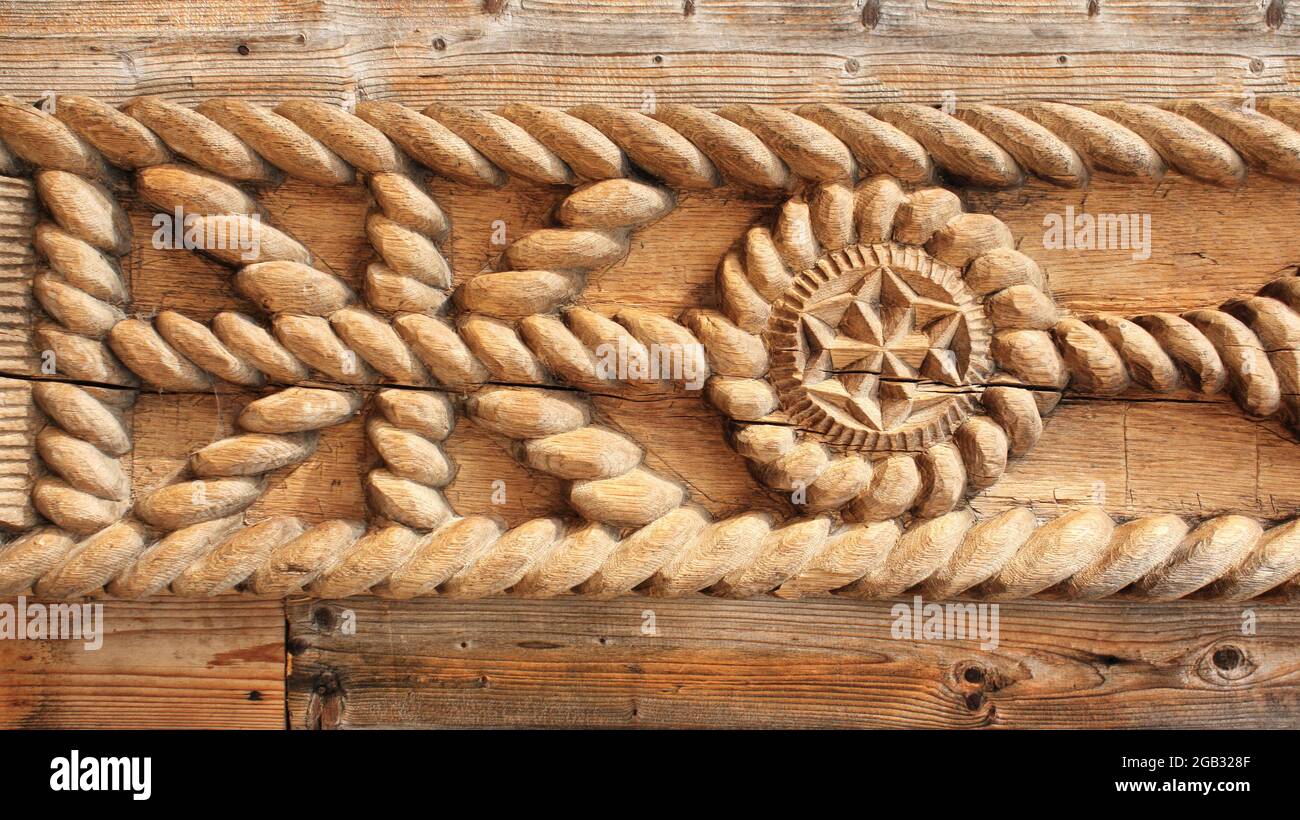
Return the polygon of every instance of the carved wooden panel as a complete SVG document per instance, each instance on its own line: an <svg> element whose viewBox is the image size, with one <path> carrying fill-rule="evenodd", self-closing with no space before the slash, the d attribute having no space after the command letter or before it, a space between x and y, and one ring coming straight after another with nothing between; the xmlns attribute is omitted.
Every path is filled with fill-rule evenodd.
<svg viewBox="0 0 1300 820"><path fill-rule="evenodd" d="M1218 507L1203 515L1161 513L1116 520L1098 499L1068 499L1053 509L997 495L1009 471L1043 457L1057 404L1075 397L1230 396L1234 418L1282 432L1281 461L1292 463L1300 384L1300 279L1286 269L1261 288L1198 282L1208 296L1173 309L1079 310L1055 299L1051 274L1020 249L1015 214L980 212L981 196L1026 185L1131 187L1137 197L1176 178L1199 190L1300 182L1300 101L1279 96L1232 102L965 105L950 111L915 104L767 106L547 107L512 103L496 111L364 101L349 109L304 99L268 106L214 97L193 108L146 96L119 107L67 94L38 104L0 100L3 314L0 476L1 524L15 533L0 550L0 595L211 595L424 596L680 594L891 597L916 589L931 597L1287 599L1296 589L1300 536L1292 508ZM656 259L656 229L683 207L714 207L719 227L674 243L708 249L709 282L653 276L606 282L631 259ZM535 212L541 224L520 232L489 222L509 238L483 271L457 264L456 205L497 189L502 211ZM700 476L657 468L663 449L698 448L664 408L691 405L730 453ZM181 262L162 280L132 274L147 253L200 254L228 272L217 296L193 294L213 284ZM478 491L457 490L474 466L474 446L506 449L520 466L515 483L478 473ZM1117 237L1128 222L1075 220L1056 226L1065 248ZM526 485L542 513L511 522L492 512L496 494ZM328 262L344 231L364 235L371 256L348 271ZM235 421L228 431L201 408L209 398ZM131 294L145 288L162 311L136 311ZM278 207L294 186L312 191ZM1115 432L1098 419L1097 442ZM1162 466L1124 463L1131 474ZM453 442L465 425L479 438Z"/></svg>

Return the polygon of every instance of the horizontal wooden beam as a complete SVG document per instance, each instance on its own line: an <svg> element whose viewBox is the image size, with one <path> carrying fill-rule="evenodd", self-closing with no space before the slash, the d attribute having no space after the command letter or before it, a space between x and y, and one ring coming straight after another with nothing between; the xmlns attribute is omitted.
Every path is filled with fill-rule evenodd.
<svg viewBox="0 0 1300 820"><path fill-rule="evenodd" d="M209 601L156 600L147 602L103 601L102 640L98 649L88 649L84 640L0 640L0 728L57 729L218 728L284 728L284 611L280 602L234 598ZM0 603L11 608L16 601L9 599Z"/></svg>
<svg viewBox="0 0 1300 820"><path fill-rule="evenodd" d="M1072 604L1036 601L1001 604L996 648L981 649L988 639L942 640L894 639L898 604L827 599L792 603L774 600L660 599L634 597L605 601L575 599L394 602L368 599L290 604L288 710L291 728L454 727L881 727L1141 728L1146 727L1300 727L1300 608L1202 605Z"/></svg>
<svg viewBox="0 0 1300 820"><path fill-rule="evenodd" d="M1179 96L1282 92L1295 76L1296 4L1247 0L1201 5L1179 2L1129 3L1077 0L1035 2L848 0L782 5L680 0L633 4L480 2L471 0L422 9L395 0L379 3L329 2L288 11L264 0L238 5L165 9L146 4L86 9L82 3L62 2L6 9L0 15L6 39L7 92L29 99L46 92L94 94L118 102L143 93L191 104L236 88L257 101L307 96L339 101L361 97L493 107L517 101L569 104L593 100L637 107L651 91L659 101L715 105L735 101L789 104L816 100L861 104L895 99L936 104L948 90L964 101L1166 99Z"/></svg>

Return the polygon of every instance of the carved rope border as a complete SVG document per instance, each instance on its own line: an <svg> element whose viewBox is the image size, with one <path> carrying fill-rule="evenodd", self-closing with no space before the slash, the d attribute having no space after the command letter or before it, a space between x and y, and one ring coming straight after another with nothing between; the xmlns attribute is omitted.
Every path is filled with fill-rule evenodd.
<svg viewBox="0 0 1300 820"><path fill-rule="evenodd" d="M669 212L675 189L706 189L728 184L774 192L806 187L810 202L853 200L855 180L884 173L913 189L943 175L972 186L1010 187L1032 174L1061 185L1084 185L1091 171L1154 180L1168 167L1213 185L1237 185L1248 169L1300 182L1300 100L1269 97L1252 110L1222 102L1181 101L1162 108L1135 104L968 106L954 116L919 105L768 107L736 104L714 112L664 105L651 116L603 106L558 110L517 104L494 113L433 105L421 113L394 103L362 102L354 114L319 102L292 101L271 110L234 99L212 100L194 111L146 96L118 110L89 98L65 96L53 116L10 99L0 100L0 172L29 175L52 222L38 224L32 240L48 267L33 286L51 320L36 330L70 382L35 382L34 397L53 423L37 439L42 460L53 472L33 488L38 509L62 526L38 526L0 549L0 593L71 597L107 590L116 596L213 595L237 588L261 595L423 595L683 593L892 596L917 585L931 595L1100 597L1119 592L1162 601L1191 594L1234 601L1293 586L1300 569L1300 521L1265 529L1248 517L1220 516L1190 528L1174 515L1140 518L1119 526L1096 507L1070 512L1042 525L1023 508L976 524L965 508L923 519L844 522L816 515L779 524L755 511L714 523L674 485L642 466L639 446L591 422L589 405L570 391L487 383L543 384L552 375L577 388L604 387L590 365L594 343L696 340L690 329L662 317L627 310L613 320L574 309L562 321L551 313L579 291L586 275L623 257L631 231ZM245 433L213 444L191 457L190 477L130 501L118 457L131 449L119 392L92 383L204 390L214 376L239 385L309 383L313 371L339 383L389 382L470 392L465 409L477 422L516 440L528 465L572 481L569 498L586 522L537 519L508 530L489 516L456 517L439 492L455 471L438 444L450 431L455 412L445 392L380 389L367 434L386 466L366 477L375 526L334 520L308 528L289 515L243 526L241 512L262 493L261 474L308 458L314 431L355 415L360 399L344 391L295 385L252 403L239 418ZM270 225L260 225L263 257L236 273L236 285L272 315L272 333L248 317L223 313L208 328L167 310L150 322L126 317L128 299L114 262L130 250L129 224L106 184L122 170L133 173L137 193L160 208L182 207L204 219L246 221L261 208L241 187L287 174L328 186L364 177L379 207L367 220L367 234L382 260L367 271L364 300L312 263L306 249ZM1298 289L1289 278L1201 323L1124 324L1036 328L1035 354L1055 363L1057 378L1107 392L1134 380L1154 386L1153 366L1172 361L1194 387L1211 392L1226 383L1249 413L1295 416ZM560 205L558 227L532 232L506 250L506 269L476 276L454 294L469 317L455 328L436 314L450 293L451 275L438 250L448 221L415 179L427 170L461 184L494 187L511 175L554 186L590 180ZM713 354L740 329L744 288L724 263L718 277L723 311L686 317ZM948 242L973 262L999 248L950 229ZM1033 284L1031 262L1003 254L1005 285ZM959 218L941 210L927 237ZM914 192L898 200L912 211L925 199Z"/></svg>

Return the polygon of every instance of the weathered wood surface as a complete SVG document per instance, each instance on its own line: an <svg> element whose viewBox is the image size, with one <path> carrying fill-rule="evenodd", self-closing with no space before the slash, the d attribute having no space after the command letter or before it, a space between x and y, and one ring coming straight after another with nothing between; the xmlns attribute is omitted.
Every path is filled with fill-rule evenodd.
<svg viewBox="0 0 1300 820"><path fill-rule="evenodd" d="M628 727L1123 728L1196 726L1231 728L1300 726L1300 611L1293 607L1258 608L1258 636L1243 637L1241 608L1184 604L1155 607L1109 603L1090 605L1019 602L1000 606L1001 642L993 651L981 651L978 641L916 641L891 639L891 604L824 600L806 602L628 599L607 602L581 600L393 603L380 600L309 602L290 605L288 711L291 728L441 727ZM350 618L356 634L343 634Z"/></svg>
<svg viewBox="0 0 1300 820"><path fill-rule="evenodd" d="M936 103L947 89L987 102L1026 99L1162 99L1177 95L1285 89L1296 64L1297 6L1278 0L1236 0L1213 4L1071 0L1040 2L842 0L781 4L671 0L615 4L497 0L430 4L338 2L281 4L262 2L173 6L143 3L89 7L74 1L10 6L0 16L0 29L8 31L6 86L11 93L34 97L45 91L95 93L118 99L147 92L190 103L237 88L266 100L308 94L342 101L347 95L492 106L516 100L556 104L596 101L638 106L650 89L661 99L714 106L728 101L793 103L821 100L860 102L900 99Z"/></svg>
<svg viewBox="0 0 1300 820"><path fill-rule="evenodd" d="M155 601L144 603L111 601L104 604L102 648L90 652L77 640L0 640L0 728L282 728L284 723L284 611L279 601L232 600L204 602Z"/></svg>
<svg viewBox="0 0 1300 820"><path fill-rule="evenodd" d="M118 102L146 92L188 105L231 92L265 103L301 95L336 102L375 99L472 105L685 102L696 104L913 101L936 105L951 90L959 101L1161 99L1293 92L1300 6L1278 0L1238 0L1210 5L1169 2L837 2L769 5L686 0L618 5L507 0L415 6L409 3L11 4L0 10L5 91L21 98L76 91ZM1003 647L987 654L961 644L891 642L885 604L626 600L615 601L347 602L359 615L359 636L319 635L308 603L292 607L291 725L399 725L824 725L1295 725L1295 608L1263 606L1259 638L1238 638L1239 609L1043 603L1003 605ZM1042 263L1062 307L1122 311L1199 308L1248 291L1300 264L1299 209L1288 185L1254 177L1242 190L1219 191L1173 176L1152 187L1096 181L1085 191L1064 191L1036 182L1019 191L971 194L967 209L994 213L1011 226L1020 249ZM981 514L1028 502L1041 515L1096 500L1117 517L1169 511L1194 517L1227 511L1280 519L1300 509L1294 441L1276 425L1250 421L1228 400L1129 394L1120 399L1069 399L1053 416L1035 452L974 503ZM216 602L114 604L149 628L114 637L100 653L22 658L32 645L0 642L0 721L37 725L283 725L282 690L276 690L284 635L280 604ZM707 291L719 255L770 202L697 194L640 237L630 257L592 282L584 300L599 310L629 303L675 313ZM601 398L600 412L646 445L650 467L687 480L715 514L783 501L761 490L722 438L722 421L701 400L689 396L636 404ZM519 468L500 441L463 421L447 444L461 471L447 498L462 513L490 509L513 523L565 508L555 480ZM136 491L156 485L197 447L226 433L245 396L226 394L142 397L135 410L136 447L130 466ZM331 271L355 283L371 254L361 226L368 194L348 188L330 194L293 181L262 198L273 221L309 246ZM308 520L361 515L360 481L369 461L359 423L329 431L316 458L280 476L249 517L294 511ZM459 281L484 268L501 249L489 243L492 222L504 219L513 238L540 225L560 193L514 183L497 193L434 188L455 223L449 252ZM228 271L197 256L145 249L129 263L135 311L151 313L166 305L199 319L243 303L231 293ZM1138 262L1127 251L1074 253L1041 248L1043 214L1086 203L1089 210L1152 213L1152 259ZM1215 678L1212 649L1230 640L1259 668L1231 685ZM641 610L658 612L659 644L640 636ZM207 664L225 653L256 652L265 661ZM390 666L392 646L411 647L412 667ZM488 500L496 479L507 482L506 505ZM963 662L983 668L981 684L966 681ZM325 670L333 670L346 702L334 698ZM147 236L148 217L136 207L136 234ZM97 679L68 674L90 664Z"/></svg>
<svg viewBox="0 0 1300 820"><path fill-rule="evenodd" d="M1289 226L1300 223L1300 203L1286 193L1287 184L1255 177L1242 189L1226 191L1173 177L1155 188L1101 181L1080 192L1034 183L1021 190L968 195L970 209L994 213L1009 224L1021 250L1043 265L1058 304L1078 312L1101 310L1123 314L1210 306L1247 293L1300 265L1300 237ZM973 501L981 513L1029 502L1039 514L1055 514L1079 503L1099 503L1118 518L1166 512L1195 516L1232 512L1279 520L1300 509L1300 466L1294 438L1276 421L1251 421L1225 396L1208 397L1190 392L1156 395L1133 390L1118 398L1068 397L1048 421L1044 438L1027 458L1014 460L1002 480ZM579 303L605 313L627 304L671 315L711 298L716 261L744 230L774 203L724 194L692 194L667 218L639 232L630 256L593 278ZM697 395L638 400L598 397L598 412L646 446L648 465L690 485L715 515L736 512L760 502L781 510L787 499L760 487L724 439L724 420ZM133 412L137 443L129 463L136 493L153 488L182 466L190 452L231 432L237 412L255 395L221 387L218 392L190 396L142 394ZM502 441L462 418L447 445L461 472L446 495L460 513L496 512L512 524L565 509L559 480L521 468ZM289 181L263 198L273 221L311 249L323 268L357 286L371 253L364 234L365 193L355 189L325 190ZM360 486L369 463L361 422L356 421L326 432L320 451L307 463L275 475L276 487L256 503L249 517L295 512L310 520L364 515ZM499 192L472 191L439 182L433 190L454 221L448 252L458 283L487 268L502 248L492 242L493 222L502 220L511 239L540 226L563 192L514 182ZM167 307L201 321L226 308L257 312L229 286L230 271L193 253L153 249L145 244L131 261L132 310L146 316ZM1135 262L1129 250L1066 251L1043 248L1043 216L1069 207L1097 212L1140 212L1152 214L1152 259ZM148 213L137 206L133 211L137 236L149 236ZM506 504L492 503L493 481L506 481Z"/></svg>

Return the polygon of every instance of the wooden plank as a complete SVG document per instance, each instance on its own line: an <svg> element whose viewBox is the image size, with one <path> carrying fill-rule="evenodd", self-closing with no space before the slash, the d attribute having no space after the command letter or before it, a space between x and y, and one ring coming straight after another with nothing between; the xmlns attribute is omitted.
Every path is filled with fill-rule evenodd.
<svg viewBox="0 0 1300 820"><path fill-rule="evenodd" d="M1162 399L1106 400L1071 397L1047 419L1044 436L1029 456L1014 459L1002 479L970 500L981 517L1026 504L1039 516L1053 517L1081 505L1098 504L1119 519L1170 512L1193 520L1230 512L1277 521L1294 515L1300 508L1300 467L1294 437L1280 423L1251 421L1232 402ZM695 499L719 517L756 507L793 514L786 495L762 487L727 442L725 420L696 396L650 401L599 396L594 403L602 420L644 444L648 466L689 486ZM544 515L570 515L561 480L523 467L515 459L507 442L461 417L446 449L458 466L457 478L447 489L447 498L461 514L492 513L513 525ZM249 521L289 513L312 523L336 517L366 519L361 479L378 461L365 439L362 419L323 431L317 453L303 463L268 474L268 491L249 510ZM136 495L168 482L199 447L232 433L234 419L255 394L143 395L133 411L137 437L130 464Z"/></svg>
<svg viewBox="0 0 1300 820"><path fill-rule="evenodd" d="M1261 286L1300 267L1300 238L1291 228L1300 218L1300 208L1287 183L1254 176L1241 188L1224 190L1173 175L1157 186L1099 180L1085 190L1062 190L1038 181L1016 191L964 192L968 210L993 214L1008 225L1019 249L1041 264L1058 304L1075 312L1108 312L1126 315L1156 311L1181 311L1212 306L1255 292ZM753 198L726 192L688 194L668 217L638 232L628 257L593 277L579 300L584 306L607 313L625 305L673 314L715 299L714 275L719 260L750 224L768 216L779 202L774 198ZM373 253L363 233L368 197L359 187L325 189L294 181L260 195L274 225L306 244L323 268L358 286ZM129 264L133 309L146 314L167 307L202 321L224 309L258 312L232 290L229 269L186 250L159 250L149 246L152 212L130 197L124 200L132 215L137 240ZM565 191L513 182L498 191L470 190L437 180L430 191L451 217L454 226L447 250L458 283L486 270L504 248L492 242L494 224L504 225L508 242L547 224L547 215ZM1045 247L1045 217L1066 214L1068 207L1076 214L1136 214L1150 217L1150 257L1135 249L1058 249Z"/></svg>
<svg viewBox="0 0 1300 820"><path fill-rule="evenodd" d="M967 194L968 208L993 213L1008 223L1021 249L1043 265L1059 305L1081 312L1101 310L1123 314L1210 306L1247 293L1300 265L1300 237L1287 227L1300 221L1300 208L1283 183L1252 177L1247 185L1227 192L1174 177L1154 187L1100 181L1085 191L1065 191L1037 183L1017 191ZM1024 503L1043 515L1055 515L1078 504L1099 502L1113 515L1126 517L1164 512L1196 517L1232 511L1277 520L1300 511L1294 437L1276 422L1253 422L1231 400L1185 392L1159 396L1134 390L1115 400L1071 396L1048 418L1046 435L1029 456L1014 460L1005 478L973 500L977 511L990 514ZM579 302L607 314L627 304L676 317L686 308L713 302L716 263L749 225L771 213L775 201L724 192L686 195L672 215L637 233L629 256L591 279ZM599 396L594 403L603 421L624 430L646 447L649 466L689 485L694 495L716 515L757 507L790 513L787 497L761 488L726 441L724 419L695 394L635 400ZM498 513L510 524L568 510L560 480L520 467L506 442L461 418L447 446L460 469L446 496L460 513ZM137 493L163 483L199 447L233 431L236 413L255 395L224 386L213 392L189 396L143 394L133 412L137 443L130 461ZM332 516L365 517L360 478L376 461L365 441L360 420L326 433L320 451L306 463L270 475L271 489L250 512L251 520L287 512L314 521ZM309 247L320 265L357 287L372 253L362 229L369 196L357 188L330 190L288 181L263 195L273 222ZM507 242L543 225L563 191L514 182L497 191L479 191L436 181L431 188L454 222L447 252L459 283L488 268L503 249L492 241L495 224L505 224ZM260 313L230 287L230 271L191 252L155 249L148 243L150 211L131 201L138 246L129 263L134 311L146 316L167 307L202 321L227 308ZM1070 208L1091 213L1134 212L1151 214L1151 259L1134 261L1131 250L1059 251L1043 247L1043 217ZM505 482L505 504L492 497L496 481Z"/></svg>
<svg viewBox="0 0 1300 820"><path fill-rule="evenodd" d="M1073 0L896 0L868 3L857 0L814 0L798 4L734 0L653 0L594 3L587 0L496 0L445 0L436 4L415 5L401 0L330 0L322 3L254 1L232 5L159 7L141 3L83 9L71 0L56 0L40 11L20 4L3 9L0 22L28 38L52 31L68 34L98 34L104 29L150 35L170 30L178 40L184 33L202 34L254 28L276 33L312 28L369 32L405 27L422 30L436 23L450 30L473 28L483 34L544 28L556 37L573 36L599 24L626 42L667 36L661 28L676 24L690 36L745 30L766 41L785 32L797 43L809 41L814 34L830 40L860 37L865 29L875 37L930 38L960 29L985 41L950 43L952 49L988 47L999 33L1005 49L1008 27L1015 26L1022 36L1059 37L1084 24L1094 36L1164 37L1172 41L1186 32L1209 43L1227 43L1270 30L1279 38L1293 37L1296 11L1283 5L1280 17L1256 0L1226 0L1206 5L1176 0L1102 0L1093 8Z"/></svg>
<svg viewBox="0 0 1300 820"><path fill-rule="evenodd" d="M1003 479L971 500L980 514L993 514L1025 503L1041 515L1056 515L1082 504L1099 504L1122 518L1169 512L1195 519L1230 512L1270 519L1289 517L1300 507L1300 469L1294 436L1277 423L1249 420L1231 401L1189 401L1178 398L1142 399L1129 401L1068 397L1047 420L1044 435L1030 455L1013 461Z"/></svg>
<svg viewBox="0 0 1300 820"><path fill-rule="evenodd" d="M189 104L236 89L259 100L312 95L337 101L362 97L494 106L515 100L567 104L590 100L640 106L649 90L660 100L715 105L732 101L794 103L821 99L857 103L895 99L937 103L946 90L971 100L1072 99L1166 99L1177 95L1284 92L1296 73L1297 9L1292 5L1242 0L1206 5L1128 0L1021 2L849 0L793 4L704 0L606 4L577 1L484 3L468 0L421 8L399 0L281 5L261 0L218 8L129 4L90 8L69 1L0 10L5 39L8 93L33 99L45 92L93 92L117 101L146 92Z"/></svg>
<svg viewBox="0 0 1300 820"><path fill-rule="evenodd" d="M89 652L79 640L0 640L0 728L283 728L284 719L285 634L281 602L232 599L209 601L104 602L102 647Z"/></svg>
<svg viewBox="0 0 1300 820"><path fill-rule="evenodd" d="M1173 174L1155 186L1097 179L1085 190L1063 190L1038 181L1014 192L968 192L969 210L991 213L1008 224L1020 250L1035 259L1046 272L1053 294L1061 305L1077 312L1112 312L1125 315L1161 311L1176 312L1219 305L1229 299L1252 294L1268 281L1293 273L1300 265L1300 239L1292 228L1300 218L1300 204L1284 193L1288 184L1255 176L1246 185L1233 189L1213 188ZM1045 220L1050 214L1063 218L1068 214L1136 214L1143 221L1149 219L1149 249L1143 249L1131 238L1126 249L1055 248L1045 233Z"/></svg>
<svg viewBox="0 0 1300 820"><path fill-rule="evenodd" d="M0 176L0 528L19 529L31 526L37 519L29 497L36 470L35 436L39 421L29 382L6 376L38 372L43 363L32 345L31 324L35 306L32 296L32 283L36 268L36 256L31 237L36 220L37 206L32 180Z"/></svg>
<svg viewBox="0 0 1300 820"><path fill-rule="evenodd" d="M914 727L1125 728L1152 727L1300 727L1300 610L1293 606L1256 608L1258 635L1243 635L1241 607L1200 605L1070 604L1036 601L1001 604L999 644L988 652L974 640L894 640L891 604L830 599L796 602L761 599L740 602L696 597L687 599L416 601L359 600L296 603L289 607L289 719L291 728L458 727Z"/></svg>

